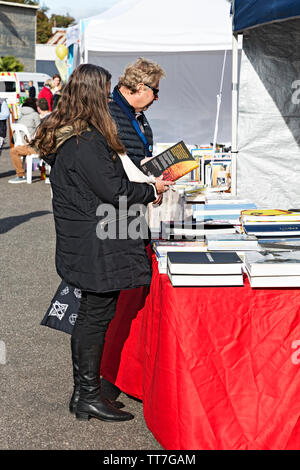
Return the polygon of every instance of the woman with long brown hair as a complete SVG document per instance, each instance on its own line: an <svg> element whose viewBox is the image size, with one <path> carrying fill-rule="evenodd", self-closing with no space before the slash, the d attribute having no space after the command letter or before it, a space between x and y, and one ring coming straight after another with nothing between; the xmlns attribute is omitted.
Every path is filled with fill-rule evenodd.
<svg viewBox="0 0 300 470"><path fill-rule="evenodd" d="M40 156L52 165L50 176L53 194L53 208L57 240L56 247L56 266L58 274L71 286L81 289L81 302L76 322L72 333L71 342L74 380L74 389L70 404L70 411L75 412L77 419L85 420L93 417L106 421L123 421L133 419L132 414L119 409L101 396L100 383L100 367L106 331L114 315L120 290L149 284L151 280L151 266L146 253L144 239L127 235L132 216L121 214L119 201L125 198L128 206L154 202L160 194L168 189L170 182L155 179L153 184L129 181L121 156L125 150L117 135L116 126L109 113L108 102L111 74L102 68L88 63L75 69L64 89L58 107L42 123L38 129L33 145L38 149ZM111 212L116 215L112 220L104 215ZM108 228L107 233L100 230L103 224ZM126 233L124 237L124 220Z"/></svg>

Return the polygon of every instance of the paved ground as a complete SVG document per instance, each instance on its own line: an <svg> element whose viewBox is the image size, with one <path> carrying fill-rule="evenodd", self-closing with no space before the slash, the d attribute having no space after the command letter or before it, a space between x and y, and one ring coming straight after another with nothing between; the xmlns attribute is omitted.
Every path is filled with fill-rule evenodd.
<svg viewBox="0 0 300 470"><path fill-rule="evenodd" d="M143 416L142 403L131 399L122 393L119 399L126 403L126 408L137 417L128 423L103 423L97 420L91 420L87 423L77 421L68 411L68 402L72 388L72 378L70 354L70 336L43 326L39 324L59 283L54 264L55 236L50 195L50 186L39 180L39 172L35 172L32 184L8 185L8 180L14 173L7 147L0 157L0 249L0 346L6 345L6 360L0 352L0 449L55 449L150 450L161 448L146 426Z"/></svg>

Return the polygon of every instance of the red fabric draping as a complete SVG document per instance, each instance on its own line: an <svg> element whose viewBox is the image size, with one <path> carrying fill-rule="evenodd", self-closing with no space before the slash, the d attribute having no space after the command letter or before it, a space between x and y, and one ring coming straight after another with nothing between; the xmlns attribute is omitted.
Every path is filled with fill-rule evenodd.
<svg viewBox="0 0 300 470"><path fill-rule="evenodd" d="M173 288L166 275L159 275L156 262L153 257L153 277L149 294L147 288L143 288L122 292L118 304L117 313L109 328L103 359L102 374L125 392L143 400L145 421L156 439L165 449L176 450L214 449L219 450L279 450L300 448L300 347L300 289L251 289L247 278L243 287Z"/></svg>

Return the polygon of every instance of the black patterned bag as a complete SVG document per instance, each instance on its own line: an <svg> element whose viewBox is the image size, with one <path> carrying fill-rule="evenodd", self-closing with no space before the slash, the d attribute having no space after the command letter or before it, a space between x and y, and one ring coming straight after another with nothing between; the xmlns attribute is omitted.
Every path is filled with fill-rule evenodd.
<svg viewBox="0 0 300 470"><path fill-rule="evenodd" d="M64 281L62 281L57 290L45 315L40 324L55 329L62 331L69 334L72 334L72 330L76 320L79 308L81 295L81 290L72 286L71 286Z"/></svg>

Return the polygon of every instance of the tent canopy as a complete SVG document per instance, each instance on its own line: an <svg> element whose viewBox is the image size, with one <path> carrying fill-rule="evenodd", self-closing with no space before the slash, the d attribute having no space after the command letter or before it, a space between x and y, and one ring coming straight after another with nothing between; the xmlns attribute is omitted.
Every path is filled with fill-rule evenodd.
<svg viewBox="0 0 300 470"><path fill-rule="evenodd" d="M231 66L232 26L230 14L230 3L225 0L184 0L123 0L102 14L82 20L76 34L70 37L69 45L75 43L73 67L83 62L87 62L99 65L109 70L112 75L112 86L116 85L126 66L136 61L141 56L159 63L166 73L166 79L161 80L159 98L146 112L154 133L155 142L173 143L183 140L188 144L206 144L213 142L217 108L216 97L219 92L225 51L227 55L225 68L221 110L218 131L218 142L229 143L231 139Z"/></svg>
<svg viewBox="0 0 300 470"><path fill-rule="evenodd" d="M274 0L270 1L262 0L233 0L233 32L241 32L246 29L268 23L299 17L300 15L300 4L299 0Z"/></svg>
<svg viewBox="0 0 300 470"><path fill-rule="evenodd" d="M185 51L218 50L231 49L231 22L229 13L230 9L229 3L224 0L214 0L207 2L196 0L151 0L124 0L113 7L113 11L109 11L89 21L85 29L85 47L91 51L114 52L144 51L159 52L172 52Z"/></svg>

